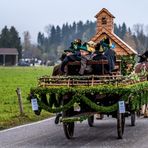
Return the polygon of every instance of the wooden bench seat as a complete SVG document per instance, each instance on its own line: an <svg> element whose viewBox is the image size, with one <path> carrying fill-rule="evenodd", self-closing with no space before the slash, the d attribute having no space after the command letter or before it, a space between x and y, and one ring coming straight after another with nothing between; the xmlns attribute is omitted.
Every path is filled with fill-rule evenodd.
<svg viewBox="0 0 148 148"><path fill-rule="evenodd" d="M109 64L108 63L108 60L89 60L91 61L87 61L87 65L101 65L102 67L102 73L101 71L102 75L105 75L106 74L105 69L105 65ZM115 64L115 70L111 73L114 75L120 75L121 73L121 60L117 60ZM80 61L76 61L72 62L68 62L67 67L70 66L79 66L79 68L81 64Z"/></svg>
<svg viewBox="0 0 148 148"><path fill-rule="evenodd" d="M108 60L100 60L94 61L96 60L89 60L91 61L87 61L87 65L93 65L102 64L103 65L108 64ZM68 65L80 65L80 61L75 61L73 62L68 62Z"/></svg>

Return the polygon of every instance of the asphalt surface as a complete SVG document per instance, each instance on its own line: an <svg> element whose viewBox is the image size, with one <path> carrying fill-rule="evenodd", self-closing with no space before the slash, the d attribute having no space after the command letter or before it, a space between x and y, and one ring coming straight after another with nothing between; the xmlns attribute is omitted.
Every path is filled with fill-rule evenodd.
<svg viewBox="0 0 148 148"><path fill-rule="evenodd" d="M0 131L0 148L59 148L57 147L63 148L71 148L75 147L88 148L98 147L96 148L148 148L148 118L137 118L136 125L135 127L130 126L130 118L126 119L126 123L125 128L124 135L123 139L117 139L116 119L112 118L106 118L102 120L95 120L95 122L94 127L89 127L86 121L85 121L81 123L77 122L75 125L75 129L74 138L70 140L66 139L64 133L62 124L55 125L54 122L54 118L49 119L45 120L44 121L26 125L6 130Z"/></svg>

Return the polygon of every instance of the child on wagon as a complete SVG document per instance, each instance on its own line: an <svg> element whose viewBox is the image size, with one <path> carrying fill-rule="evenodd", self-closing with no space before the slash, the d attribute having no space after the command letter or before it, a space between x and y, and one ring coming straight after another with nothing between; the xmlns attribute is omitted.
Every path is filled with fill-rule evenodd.
<svg viewBox="0 0 148 148"><path fill-rule="evenodd" d="M79 75L83 75L84 73L89 74L92 72L92 68L91 65L87 65L87 61L92 60L92 50L93 52L92 47L91 49L88 43L84 43L81 47L80 45L80 50L81 60L81 64L79 72Z"/></svg>

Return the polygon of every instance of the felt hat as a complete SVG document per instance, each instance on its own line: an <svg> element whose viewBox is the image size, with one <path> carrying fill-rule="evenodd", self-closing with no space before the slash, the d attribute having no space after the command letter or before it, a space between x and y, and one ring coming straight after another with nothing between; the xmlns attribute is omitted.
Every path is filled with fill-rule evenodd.
<svg viewBox="0 0 148 148"><path fill-rule="evenodd" d="M90 42L87 42L89 46L95 47L96 45L96 43L92 41L88 41Z"/></svg>
<svg viewBox="0 0 148 148"><path fill-rule="evenodd" d="M104 48L100 43L100 42L96 44L95 49L95 53L98 53L96 54L101 53L102 53L106 50Z"/></svg>
<svg viewBox="0 0 148 148"><path fill-rule="evenodd" d="M79 49L85 51L89 52L87 49L87 48L86 44L84 44L80 46Z"/></svg>
<svg viewBox="0 0 148 148"><path fill-rule="evenodd" d="M95 53L95 49L96 43L92 41L88 41L90 42L87 42L87 49L88 51L93 53L94 51Z"/></svg>
<svg viewBox="0 0 148 148"><path fill-rule="evenodd" d="M100 44L100 49L98 51L99 53L103 53L105 50L103 46L101 45Z"/></svg>

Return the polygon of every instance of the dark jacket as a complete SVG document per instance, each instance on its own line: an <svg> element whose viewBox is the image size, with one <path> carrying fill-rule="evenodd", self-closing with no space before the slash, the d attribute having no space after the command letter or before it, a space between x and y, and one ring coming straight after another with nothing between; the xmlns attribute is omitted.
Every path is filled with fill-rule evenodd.
<svg viewBox="0 0 148 148"><path fill-rule="evenodd" d="M109 64L109 71L110 73L113 69L114 71L116 59L116 54L114 50L109 48L105 51L104 55L108 58L107 59Z"/></svg>
<svg viewBox="0 0 148 148"><path fill-rule="evenodd" d="M97 64L98 65L94 65L92 66L93 70L93 74L98 75L102 75L104 73L108 73L109 69L108 63L107 65ZM97 55L93 57L93 60L107 60L107 57L102 53L98 53ZM103 69L103 65L104 67L104 72Z"/></svg>

